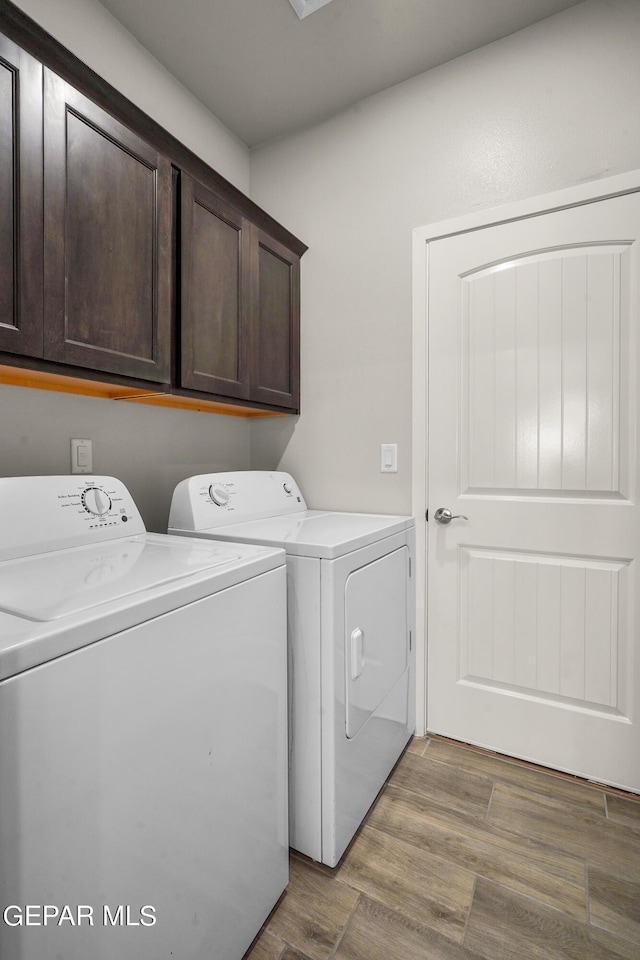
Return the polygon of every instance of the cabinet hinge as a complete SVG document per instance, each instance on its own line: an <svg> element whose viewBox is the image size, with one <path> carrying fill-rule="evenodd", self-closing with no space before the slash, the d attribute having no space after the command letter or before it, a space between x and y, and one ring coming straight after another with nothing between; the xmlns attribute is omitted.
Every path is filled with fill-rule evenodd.
<svg viewBox="0 0 640 960"><path fill-rule="evenodd" d="M426 509L425 518L427 522L429 519L428 509L427 511Z"/></svg>
<svg viewBox="0 0 640 960"><path fill-rule="evenodd" d="M413 632L409 631L409 649L411 652L412 648L412 633Z"/></svg>

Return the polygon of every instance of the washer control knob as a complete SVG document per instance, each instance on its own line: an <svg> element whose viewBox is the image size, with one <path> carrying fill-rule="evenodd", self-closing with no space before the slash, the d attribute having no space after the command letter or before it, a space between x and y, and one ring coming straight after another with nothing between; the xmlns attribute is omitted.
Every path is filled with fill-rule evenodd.
<svg viewBox="0 0 640 960"><path fill-rule="evenodd" d="M223 487L210 485L209 492L212 501L218 506L225 506L229 500L229 492Z"/></svg>
<svg viewBox="0 0 640 960"><path fill-rule="evenodd" d="M292 488L290 484L288 483L283 483L283 488L286 494L291 494L292 492Z"/></svg>
<svg viewBox="0 0 640 960"><path fill-rule="evenodd" d="M87 487L83 493L81 498L84 509L92 515L102 516L108 513L111 509L112 503L108 495L103 491L96 487Z"/></svg>

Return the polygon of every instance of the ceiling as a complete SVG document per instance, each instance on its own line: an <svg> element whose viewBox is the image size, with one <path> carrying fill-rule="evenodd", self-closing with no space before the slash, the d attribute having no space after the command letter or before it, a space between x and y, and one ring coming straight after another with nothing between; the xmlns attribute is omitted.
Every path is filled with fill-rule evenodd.
<svg viewBox="0 0 640 960"><path fill-rule="evenodd" d="M287 0L103 0L102 4L219 119L250 147L314 124L342 110L357 101L577 4L580 0L333 0L301 20Z"/></svg>

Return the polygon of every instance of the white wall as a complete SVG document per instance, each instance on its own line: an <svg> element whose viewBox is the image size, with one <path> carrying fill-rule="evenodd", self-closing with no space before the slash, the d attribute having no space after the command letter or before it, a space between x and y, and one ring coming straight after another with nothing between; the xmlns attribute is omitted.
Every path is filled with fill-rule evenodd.
<svg viewBox="0 0 640 960"><path fill-rule="evenodd" d="M302 413L296 424L274 420L252 423L252 466L259 468L281 467L294 473L312 506L411 513L411 236L413 227L640 167L640 125L637 118L640 83L640 4L635 0L589 0L566 12L391 89L302 134L255 149L251 161L252 196L310 246L302 261ZM379 443L399 443L399 474L379 473Z"/></svg>
<svg viewBox="0 0 640 960"><path fill-rule="evenodd" d="M129 403L0 385L0 476L68 474L70 437L88 437L94 441L94 472L118 476L129 486L150 531L165 532L171 493L177 481L192 474L225 469L247 469L250 465L250 431L247 419L189 411L149 407ZM58 40L245 193L249 190L249 154L247 148L180 85L96 0L17 0L17 5Z"/></svg>

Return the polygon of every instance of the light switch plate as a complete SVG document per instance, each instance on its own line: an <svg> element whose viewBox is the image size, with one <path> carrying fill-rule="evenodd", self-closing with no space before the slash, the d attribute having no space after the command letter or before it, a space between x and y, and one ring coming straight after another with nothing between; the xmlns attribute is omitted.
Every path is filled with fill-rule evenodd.
<svg viewBox="0 0 640 960"><path fill-rule="evenodd" d="M383 443L381 445L380 472L397 473L397 443Z"/></svg>
<svg viewBox="0 0 640 960"><path fill-rule="evenodd" d="M89 439L71 439L71 474L88 474L93 472L92 453L92 441Z"/></svg>

